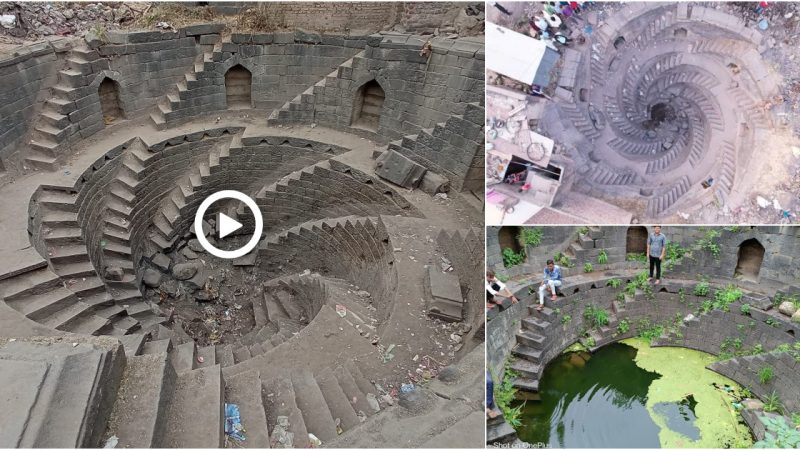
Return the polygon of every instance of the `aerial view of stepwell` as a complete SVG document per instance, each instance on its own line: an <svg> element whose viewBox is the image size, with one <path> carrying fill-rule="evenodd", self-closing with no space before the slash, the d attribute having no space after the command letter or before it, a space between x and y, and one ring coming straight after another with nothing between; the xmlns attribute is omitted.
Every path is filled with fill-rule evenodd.
<svg viewBox="0 0 800 450"><path fill-rule="evenodd" d="M121 3L0 2L0 425L0 447L233 447L271 448L484 447L484 317L479 288L484 267L484 3L474 2Z"/></svg>
<svg viewBox="0 0 800 450"><path fill-rule="evenodd" d="M800 439L800 226L633 226L487 227L487 288L494 286L487 297L487 384L489 388L487 420L487 446L537 448L799 448Z"/></svg>
<svg viewBox="0 0 800 450"><path fill-rule="evenodd" d="M501 2L487 7L487 162L487 218L490 224L517 225L521 224L718 223L795 223L800 207L800 58L797 42L800 25L799 2L574 2L573 7L560 2Z"/></svg>

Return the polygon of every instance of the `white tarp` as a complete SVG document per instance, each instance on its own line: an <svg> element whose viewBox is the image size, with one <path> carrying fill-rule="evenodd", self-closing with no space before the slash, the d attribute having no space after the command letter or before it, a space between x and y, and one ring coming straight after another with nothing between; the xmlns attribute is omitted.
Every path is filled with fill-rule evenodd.
<svg viewBox="0 0 800 450"><path fill-rule="evenodd" d="M530 37L493 23L487 22L485 42L486 47L486 68L500 74L526 84L532 84L547 49L547 44L540 40Z"/></svg>

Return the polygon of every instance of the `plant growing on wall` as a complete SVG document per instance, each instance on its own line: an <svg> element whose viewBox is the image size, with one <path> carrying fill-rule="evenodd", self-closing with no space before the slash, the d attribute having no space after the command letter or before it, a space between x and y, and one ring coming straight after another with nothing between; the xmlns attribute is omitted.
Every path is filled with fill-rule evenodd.
<svg viewBox="0 0 800 450"><path fill-rule="evenodd" d="M792 414L792 423L796 426L794 427L800 428L800 412L796 412Z"/></svg>
<svg viewBox="0 0 800 450"><path fill-rule="evenodd" d="M568 256L561 252L560 252L553 256L553 258L554 262L559 265L567 268L574 267L574 264Z"/></svg>
<svg viewBox="0 0 800 450"><path fill-rule="evenodd" d="M583 270L585 273L589 273L593 271L593 267L591 263L588 262L584 264Z"/></svg>
<svg viewBox="0 0 800 450"><path fill-rule="evenodd" d="M780 398L774 390L772 393L766 395L763 400L765 412L772 412L782 414L783 406Z"/></svg>
<svg viewBox="0 0 800 450"><path fill-rule="evenodd" d="M609 286L613 288L618 288L621 284L621 280L620 280L616 278L614 278L607 280L606 285L607 286Z"/></svg>
<svg viewBox="0 0 800 450"><path fill-rule="evenodd" d="M793 428L787 424L783 417L776 417L760 416L759 418L766 430L764 439L755 443L753 448L800 448L800 430Z"/></svg>
<svg viewBox="0 0 800 450"><path fill-rule="evenodd" d="M716 290L714 295L715 299L713 305L715 309L719 309L725 311L729 311L729 305L742 297L743 293L741 290L733 285L729 285L725 288Z"/></svg>
<svg viewBox="0 0 800 450"><path fill-rule="evenodd" d="M598 255L597 260L599 264L603 264L603 265L608 263L608 255L607 253L603 248Z"/></svg>
<svg viewBox="0 0 800 450"><path fill-rule="evenodd" d="M521 240L524 245L528 246L537 247L541 244L543 235L543 228L538 228L526 227L522 229L521 236Z"/></svg>
<svg viewBox="0 0 800 450"><path fill-rule="evenodd" d="M664 326L659 324L655 324L651 323L649 319L642 319L637 325L638 336L648 341L651 345L653 341L659 338L663 334L664 330Z"/></svg>
<svg viewBox="0 0 800 450"><path fill-rule="evenodd" d="M744 315L750 315L750 313L751 305L747 304L742 304L740 307L740 312Z"/></svg>
<svg viewBox="0 0 800 450"><path fill-rule="evenodd" d="M706 297L710 291L710 287L709 283L706 279L702 279L694 288L693 293L695 296Z"/></svg>
<svg viewBox="0 0 800 450"><path fill-rule="evenodd" d="M681 304L685 304L686 298L685 288L680 288L678 292L679 296L679 301Z"/></svg>
<svg viewBox="0 0 800 450"><path fill-rule="evenodd" d="M688 250L679 244L675 242L668 242L666 246L665 256L666 262L666 266L668 270L673 270L676 264L684 257Z"/></svg>
<svg viewBox="0 0 800 450"><path fill-rule="evenodd" d="M623 292L619 292L616 296L616 300L619 301L624 301L625 297L625 293Z"/></svg>
<svg viewBox="0 0 800 450"><path fill-rule="evenodd" d="M647 257L645 253L628 253L626 256L626 261L633 262L647 263Z"/></svg>
<svg viewBox="0 0 800 450"><path fill-rule="evenodd" d="M602 308L596 307L592 305L587 305L584 311L584 319L589 322L590 326L598 328L608 325L609 321L609 312Z"/></svg>
<svg viewBox="0 0 800 450"><path fill-rule="evenodd" d="M582 236L589 234L589 228L585 226L583 227L581 227L578 231L578 233Z"/></svg>
<svg viewBox="0 0 800 450"><path fill-rule="evenodd" d="M512 267L523 263L525 259L525 255L524 250L517 254L512 248L506 248L502 250L502 254L503 262L505 267Z"/></svg>
<svg viewBox="0 0 800 450"><path fill-rule="evenodd" d="M561 317L561 322L562 324L566 324L570 322L572 318L571 319L571 315L566 314Z"/></svg>
<svg viewBox="0 0 800 450"><path fill-rule="evenodd" d="M720 232L713 229L709 229L705 234L703 238L699 239L696 243L694 247L710 252L715 259L719 259L720 253L720 247L716 240L720 235Z"/></svg>
<svg viewBox="0 0 800 450"><path fill-rule="evenodd" d="M770 317L765 320L765 323L770 326L774 327L778 327L779 325L779 324L774 318Z"/></svg>
<svg viewBox="0 0 800 450"><path fill-rule="evenodd" d="M624 319L618 323L617 330L619 334L623 334L627 333L630 329L630 324L628 320Z"/></svg>
<svg viewBox="0 0 800 450"><path fill-rule="evenodd" d="M496 406L502 411L505 421L513 427L517 427L521 425L521 410L524 404L514 408L511 406L516 396L517 390L513 385L513 380L518 377L518 374L512 370L510 366L513 360L510 356L504 366L504 375L502 383L494 383L494 399Z"/></svg>
<svg viewBox="0 0 800 450"><path fill-rule="evenodd" d="M774 377L774 373L773 368L768 366L764 366L759 369L758 374L759 382L763 385L768 384Z"/></svg>
<svg viewBox="0 0 800 450"><path fill-rule="evenodd" d="M585 339L585 343L586 347L591 348L595 347L596 346L596 342L593 336L587 336Z"/></svg>

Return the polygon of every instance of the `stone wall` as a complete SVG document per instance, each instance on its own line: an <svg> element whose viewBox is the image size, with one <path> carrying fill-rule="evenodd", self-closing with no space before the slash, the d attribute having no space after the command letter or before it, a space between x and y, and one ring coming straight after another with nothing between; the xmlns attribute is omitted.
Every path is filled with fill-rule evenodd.
<svg viewBox="0 0 800 450"><path fill-rule="evenodd" d="M777 394L787 412L794 412L800 410L800 390L798 390L798 380L800 372L800 362L787 352L773 352L760 355L740 357L712 364L709 368L748 387L756 396L762 399L773 393ZM765 384L760 383L758 372L764 367L773 368L774 378Z"/></svg>
<svg viewBox="0 0 800 450"><path fill-rule="evenodd" d="M36 103L47 98L47 89L55 83L58 56L65 51L62 40L49 43L40 43L18 48L13 53L0 55L0 171L10 165L9 160L16 151L18 146L29 131L37 112Z"/></svg>
<svg viewBox="0 0 800 450"><path fill-rule="evenodd" d="M452 266L454 272L458 277L462 290L468 300L464 312L465 322L472 323L472 336L479 340L484 340L483 333L478 331L483 329L484 319L484 304L485 300L483 279L484 257L484 246L482 230L457 231L453 232L441 230L436 240L436 245L448 259Z"/></svg>

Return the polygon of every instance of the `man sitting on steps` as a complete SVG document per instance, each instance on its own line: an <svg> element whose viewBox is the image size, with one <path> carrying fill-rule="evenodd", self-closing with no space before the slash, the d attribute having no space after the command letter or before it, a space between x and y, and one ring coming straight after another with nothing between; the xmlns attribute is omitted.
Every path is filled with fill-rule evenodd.
<svg viewBox="0 0 800 450"><path fill-rule="evenodd" d="M537 311L543 310L544 306L544 292L546 288L551 294L551 300L555 301L557 297L556 293L558 287L562 286L561 277L562 279L561 269L559 266L555 265L553 260L548 260L546 264L547 264L544 270L544 278L539 290L539 304L537 307Z"/></svg>
<svg viewBox="0 0 800 450"><path fill-rule="evenodd" d="M502 304L494 300L494 296L498 295L502 297L510 298L513 304L518 303L518 300L506 286L505 284L498 279L493 271L487 269L486 276L487 306L487 309L491 309L496 305Z"/></svg>

